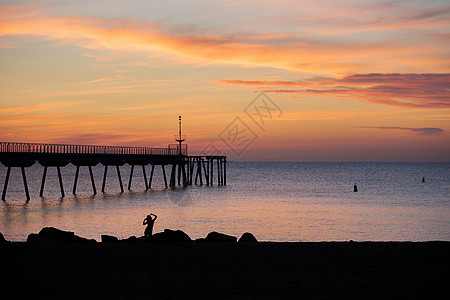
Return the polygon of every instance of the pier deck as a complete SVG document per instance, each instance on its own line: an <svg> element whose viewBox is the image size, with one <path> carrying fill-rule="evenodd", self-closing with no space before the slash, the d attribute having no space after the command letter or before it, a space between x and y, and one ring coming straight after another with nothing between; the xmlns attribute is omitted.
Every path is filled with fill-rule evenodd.
<svg viewBox="0 0 450 300"><path fill-rule="evenodd" d="M176 186L176 184L185 186L192 185L195 173L195 185L202 185L204 181L208 185L214 184L214 165L217 169L217 185L226 185L226 156L188 156L187 151L187 145L169 145L165 148L108 146L25 143L0 142L0 161L7 169L1 200L6 201L6 195L11 169L15 167L21 167L23 182L27 200L30 200L25 168L31 167L37 162L44 168L40 193L41 198L44 190L46 174L48 167L57 167L61 193L61 197L65 196L60 169L71 163L77 167L72 193L76 195L76 188L78 180L79 168L85 166L89 168L92 183L93 193L97 193L91 167L100 164L105 166L103 177L102 192L104 192L108 166L115 166L117 173L121 190L124 191L119 167L127 164L132 165L128 187L130 189L135 165L142 166L146 189L151 189L151 185L155 166L161 166L166 188ZM165 169L167 165L172 166L169 185L167 179ZM145 166L151 165L151 172L149 182L147 179Z"/></svg>

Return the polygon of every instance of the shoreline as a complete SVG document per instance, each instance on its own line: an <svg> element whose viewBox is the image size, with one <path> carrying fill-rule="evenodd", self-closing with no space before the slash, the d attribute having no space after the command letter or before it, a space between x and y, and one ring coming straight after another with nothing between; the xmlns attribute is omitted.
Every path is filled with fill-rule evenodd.
<svg viewBox="0 0 450 300"><path fill-rule="evenodd" d="M41 243L9 242L0 244L0 254L3 260L1 282L18 296L32 293L41 298L59 296L92 298L107 297L122 299L148 296L158 299L197 299L201 298L220 299L298 299L302 298L325 299L403 299L430 298L437 299L446 292L447 282L446 277L450 251L450 242L442 241L416 242L267 242L245 243L217 241L213 242L198 241L178 242L157 241L153 242L71 242Z"/></svg>

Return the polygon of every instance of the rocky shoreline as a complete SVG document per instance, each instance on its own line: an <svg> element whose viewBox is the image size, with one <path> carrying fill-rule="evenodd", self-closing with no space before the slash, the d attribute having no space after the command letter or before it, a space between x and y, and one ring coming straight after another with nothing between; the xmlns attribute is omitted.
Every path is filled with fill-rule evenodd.
<svg viewBox="0 0 450 300"><path fill-rule="evenodd" d="M165 229L163 232L156 233L149 238L132 236L126 239L120 239L114 236L108 235L101 235L101 243L108 243L119 242L123 243L146 242L209 242L227 242L250 243L258 243L257 239L250 233L246 232L238 240L236 237L216 232L211 232L204 238L193 240L184 232L180 230ZM32 233L28 235L26 243L37 244L68 243L97 243L96 239L89 239L78 236L73 232L69 231L65 231L52 227L44 227L38 234ZM0 243L8 243L0 231Z"/></svg>
<svg viewBox="0 0 450 300"><path fill-rule="evenodd" d="M293 243L259 242L247 233L239 238L211 232L205 239L192 240L184 231L170 230L155 234L150 241L140 237L132 237L125 239L104 235L101 242L78 237L74 233L51 228L43 229L37 234L30 234L26 242L7 242L0 234L0 252L1 262L0 285L17 297L31 295L35 298L96 298L128 299L140 297L150 297L157 299L328 299L442 299L446 293L447 281L446 277L450 254L450 242L341 242Z"/></svg>

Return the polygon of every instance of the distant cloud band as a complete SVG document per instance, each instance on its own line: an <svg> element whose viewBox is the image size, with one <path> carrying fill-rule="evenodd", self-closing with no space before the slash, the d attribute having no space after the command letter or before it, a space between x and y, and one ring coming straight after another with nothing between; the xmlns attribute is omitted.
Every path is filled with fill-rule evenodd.
<svg viewBox="0 0 450 300"><path fill-rule="evenodd" d="M256 88L260 91L277 94L292 94L295 98L304 95L318 95L339 98L350 98L359 100L363 102L403 107L422 108L450 108L450 73L435 73L413 74L389 73L385 74L381 73L371 73L367 74L354 74L340 78L316 77L304 80L294 81L257 81L235 80L224 80L216 81L215 84L226 85L230 85L251 86ZM281 89L286 86L290 89Z"/></svg>
<svg viewBox="0 0 450 300"><path fill-rule="evenodd" d="M376 127L368 126L366 127L356 127L359 128L380 129L385 130L403 130L410 131L419 135L436 135L441 134L445 132L446 131L440 128L418 128L398 127Z"/></svg>

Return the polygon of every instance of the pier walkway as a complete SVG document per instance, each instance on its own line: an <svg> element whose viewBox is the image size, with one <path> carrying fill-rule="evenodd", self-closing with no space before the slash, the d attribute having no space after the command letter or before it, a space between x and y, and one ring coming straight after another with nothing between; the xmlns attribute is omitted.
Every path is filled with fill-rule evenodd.
<svg viewBox="0 0 450 300"><path fill-rule="evenodd" d="M27 201L30 199L26 175L26 168L32 166L37 162L44 168L39 196L43 196L46 176L48 167L56 167L61 191L61 197L65 197L61 169L69 164L77 166L72 193L76 194L79 171L82 166L88 167L92 184L93 194L97 193L92 167L98 164L105 165L102 186L102 191L104 193L108 167L112 166L116 168L119 183L122 193L124 190L119 167L127 164L131 165L131 169L128 187L130 191L135 166L142 166L146 190L150 190L155 166L161 166L165 185L166 188L181 185L185 186L194 184L199 185L213 185L215 181L220 185L226 185L226 156L189 156L187 152L187 145L183 144L175 145L170 145L166 148L108 146L26 143L0 142L0 162L7 168L1 200L5 201L11 170L14 166L21 168L24 187ZM172 166L170 177L168 183L165 166ZM151 165L150 177L147 181L146 165ZM213 175L216 174L216 180Z"/></svg>

